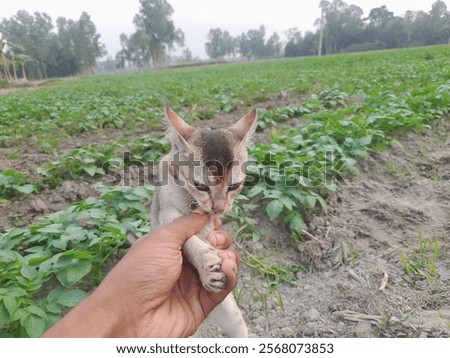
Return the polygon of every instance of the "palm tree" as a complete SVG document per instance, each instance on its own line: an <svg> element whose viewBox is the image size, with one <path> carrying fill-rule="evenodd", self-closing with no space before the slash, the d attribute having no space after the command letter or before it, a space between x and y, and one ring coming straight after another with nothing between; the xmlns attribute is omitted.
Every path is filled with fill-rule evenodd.
<svg viewBox="0 0 450 358"><path fill-rule="evenodd" d="M10 82L13 78L16 82L18 80L17 73L17 65L21 66L22 78L23 80L27 81L26 70L25 64L32 62L39 62L32 57L22 53L16 53L16 51L25 52L25 49L22 45L8 42L8 55L10 59L4 54L2 50L6 42L6 36L4 33L0 41L4 44L2 46L0 43L0 67L6 80ZM13 71L13 77L11 76L10 71L11 66Z"/></svg>
<svg viewBox="0 0 450 358"><path fill-rule="evenodd" d="M6 44L6 40L8 33L6 32L2 32L2 35L0 39L0 66L1 72L6 81L12 80L9 71L10 61L8 60L3 52L4 49Z"/></svg>
<svg viewBox="0 0 450 358"><path fill-rule="evenodd" d="M11 81L12 78L11 77L9 70L11 63L11 61L7 59L5 55L2 53L0 53L0 71L3 77L6 81Z"/></svg>
<svg viewBox="0 0 450 358"><path fill-rule="evenodd" d="M38 61L31 57L25 54L15 54L13 57L13 67L15 72L15 69L15 65L16 63L20 65L21 66L22 74L22 78L26 81L27 81L25 65L31 62L38 63ZM17 80L16 72L15 75L15 79Z"/></svg>

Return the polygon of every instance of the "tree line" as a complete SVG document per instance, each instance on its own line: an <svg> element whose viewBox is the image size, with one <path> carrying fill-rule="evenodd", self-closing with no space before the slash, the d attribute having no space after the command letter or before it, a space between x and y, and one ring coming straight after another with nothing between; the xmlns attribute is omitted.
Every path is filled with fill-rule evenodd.
<svg viewBox="0 0 450 358"><path fill-rule="evenodd" d="M448 43L450 35L450 14L444 1L439 0L433 3L430 11L408 11L402 16L396 16L385 6L372 9L366 18L361 7L338 0L321 0L320 5L322 16L315 21L316 30L303 33L296 28L288 29L284 34L287 40L283 41L277 33L267 34L264 24L233 38L229 31L218 28L210 28L205 46L206 54L213 60L242 59L250 60L279 57L292 57L358 51L388 49L412 46L422 46ZM32 15L24 11L18 11L14 17L0 21L0 74L7 79L30 76L35 79L93 73L99 59L106 54L95 25L88 14L83 12L77 21L60 17L56 21L56 28L48 14L36 12ZM130 69L160 68L165 66L171 50L184 46L184 32L176 27L172 19L174 10L167 0L139 0L139 12L134 17L135 32L130 35L120 34L121 48L114 59L110 57L101 63L102 68L110 71L115 68ZM192 52L185 47L182 60L193 60Z"/></svg>
<svg viewBox="0 0 450 358"><path fill-rule="evenodd" d="M22 10L9 19L4 18L0 23L0 72L5 80L31 77L35 79L54 77L61 77L93 73L96 65L96 60L105 54L104 46L99 42L100 36L97 32L96 27L87 13L83 12L78 20L67 19L63 17L57 18L55 27L52 19L48 14L37 12L31 14L26 11Z"/></svg>
<svg viewBox="0 0 450 358"><path fill-rule="evenodd" d="M289 29L285 33L287 40L283 45L277 33L265 40L265 29L263 25L258 29L252 30L233 38L228 31L217 28L210 29L205 47L206 52L211 59L223 59L239 57L249 59L259 59L283 56L287 57L308 56L321 54L388 49L417 46L424 46L448 43L450 35L450 14L444 1L436 1L429 12L419 11L407 11L404 16L396 16L385 6L372 9L366 18L360 7L338 0L328 1L324 0L319 3L322 11L322 17L315 21L317 31L308 31L303 34L296 28Z"/></svg>

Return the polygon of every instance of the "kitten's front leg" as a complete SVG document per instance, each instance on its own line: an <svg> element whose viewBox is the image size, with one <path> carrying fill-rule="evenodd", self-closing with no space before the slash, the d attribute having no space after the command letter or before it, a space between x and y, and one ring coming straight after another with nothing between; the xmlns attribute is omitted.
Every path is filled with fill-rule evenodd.
<svg viewBox="0 0 450 358"><path fill-rule="evenodd" d="M226 276L221 269L222 261L215 249L207 242L203 241L199 236L195 235L187 240L183 246L182 251L186 258L195 268L198 272L203 286L208 290L212 292L219 292L225 288L226 280Z"/></svg>

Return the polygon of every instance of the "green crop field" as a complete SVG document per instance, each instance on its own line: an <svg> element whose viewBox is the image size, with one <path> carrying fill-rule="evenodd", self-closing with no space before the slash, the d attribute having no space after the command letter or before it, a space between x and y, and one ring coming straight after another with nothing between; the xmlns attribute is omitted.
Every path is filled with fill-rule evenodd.
<svg viewBox="0 0 450 358"><path fill-rule="evenodd" d="M96 186L99 195L85 198L27 225L16 223L13 215L0 234L0 337L36 337L60 318L67 308L75 305L102 279L105 264L128 248L126 231L145 232L149 230L148 211L143 202L150 199L153 191L150 186L132 187L99 184L111 172L158 159L169 147L163 136L163 108L169 106L197 125L212 118L244 112L253 107L259 108L258 132L269 140L252 145L247 186L227 220L237 224L239 234L250 240L258 240L257 220L244 214L259 207L268 218L289 229L291 241L303 241L307 222L315 212L326 209L328 193L339 190L339 180L353 172L358 161L367 157L371 152L388 148L407 130L427 128L437 119L444 118L450 109L450 46L439 46L404 50L200 67L170 69L153 72L54 80L0 96L0 147L2 158L0 174L0 206L5 214L31 196L41 196L45 202L46 194L61 187L67 181L86 181ZM47 160L36 167L32 153L22 154L27 144L34 145L36 156L44 155ZM77 146L77 138L88 133L93 138L102 136L102 141ZM122 155L124 151L132 153L129 159ZM104 141L110 132L112 140Z"/></svg>

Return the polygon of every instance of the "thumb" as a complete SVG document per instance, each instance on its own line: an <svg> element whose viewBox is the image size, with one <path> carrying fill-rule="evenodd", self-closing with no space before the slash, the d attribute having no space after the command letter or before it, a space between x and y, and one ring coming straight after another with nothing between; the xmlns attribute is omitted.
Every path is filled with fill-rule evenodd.
<svg viewBox="0 0 450 358"><path fill-rule="evenodd" d="M201 230L208 222L210 218L208 214L204 213L200 214L196 213L191 213L191 214L181 217L166 225L158 229L154 232L152 234L156 236L161 236L171 240L173 242L175 242L181 246L187 239L201 231Z"/></svg>

